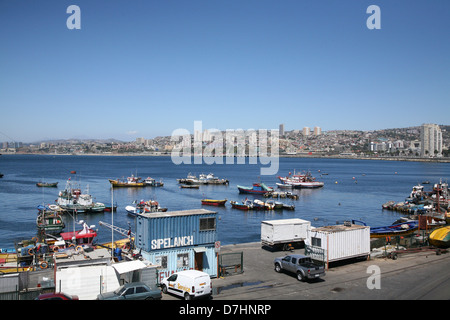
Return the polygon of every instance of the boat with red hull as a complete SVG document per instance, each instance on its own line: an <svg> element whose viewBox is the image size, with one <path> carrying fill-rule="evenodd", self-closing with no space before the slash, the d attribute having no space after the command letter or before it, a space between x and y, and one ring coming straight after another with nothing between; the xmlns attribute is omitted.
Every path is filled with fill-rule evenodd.
<svg viewBox="0 0 450 320"><path fill-rule="evenodd" d="M201 200L202 204L203 205L220 206L225 206L225 204L227 201L227 199L220 200L210 199L203 199Z"/></svg>

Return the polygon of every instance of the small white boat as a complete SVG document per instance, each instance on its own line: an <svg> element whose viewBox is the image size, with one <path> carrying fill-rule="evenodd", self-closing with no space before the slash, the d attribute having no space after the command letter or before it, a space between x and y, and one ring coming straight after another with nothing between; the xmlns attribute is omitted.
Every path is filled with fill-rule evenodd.
<svg viewBox="0 0 450 320"><path fill-rule="evenodd" d="M275 184L279 187L277 188L284 189L292 189L293 187L293 185L291 184L281 183L277 183Z"/></svg>

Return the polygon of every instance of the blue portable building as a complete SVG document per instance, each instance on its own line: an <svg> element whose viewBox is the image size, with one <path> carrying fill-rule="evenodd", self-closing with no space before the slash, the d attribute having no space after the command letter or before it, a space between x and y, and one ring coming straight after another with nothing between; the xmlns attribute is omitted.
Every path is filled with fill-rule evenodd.
<svg viewBox="0 0 450 320"><path fill-rule="evenodd" d="M217 257L215 247L217 240L217 212L203 209L197 209L167 212L138 214L136 218L136 232L135 245L145 259L153 263L161 266L159 269L159 281L173 273L178 271L191 269L200 270L207 273L212 277L217 277Z"/></svg>

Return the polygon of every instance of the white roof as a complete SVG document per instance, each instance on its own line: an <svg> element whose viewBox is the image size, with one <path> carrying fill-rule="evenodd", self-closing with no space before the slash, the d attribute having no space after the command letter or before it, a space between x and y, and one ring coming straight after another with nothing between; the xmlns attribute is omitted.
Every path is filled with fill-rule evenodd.
<svg viewBox="0 0 450 320"><path fill-rule="evenodd" d="M126 273L132 271L142 269L148 267L143 262L138 260L133 260L135 261L126 261L113 264L112 265L113 268L120 274Z"/></svg>
<svg viewBox="0 0 450 320"><path fill-rule="evenodd" d="M274 220L270 220L262 221L262 223L264 223L273 225L277 225L294 224L301 224L310 223L310 221L305 220L297 218L293 218L291 219L286 219Z"/></svg>

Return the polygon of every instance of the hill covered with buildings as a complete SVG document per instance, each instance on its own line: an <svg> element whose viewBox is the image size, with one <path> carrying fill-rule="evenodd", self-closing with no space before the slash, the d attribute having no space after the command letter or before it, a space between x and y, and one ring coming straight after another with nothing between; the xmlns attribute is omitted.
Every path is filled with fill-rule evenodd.
<svg viewBox="0 0 450 320"><path fill-rule="evenodd" d="M305 130L277 131L279 140L279 156L339 156L362 157L406 157L410 158L419 157L425 158L450 157L449 149L450 143L450 125L439 125L441 137L441 150L423 151L423 126L365 131L347 130L340 130L322 131L316 127L313 131ZM103 140L91 139L53 140L32 143L4 142L1 145L0 153L41 154L70 154L139 155L162 155L169 154L180 143L181 139L177 139L171 136L159 136L151 139L147 139L142 137L130 142L119 141L114 139ZM214 150L220 150L225 154L225 131L219 133L224 140L216 140L214 133L206 130L199 135L198 133L189 135L192 143L187 146L191 147L195 139L200 139L203 149L215 141ZM268 134L268 153L270 149L272 136L269 129ZM237 140L233 145L236 149L240 146ZM244 147L248 149L248 139Z"/></svg>

